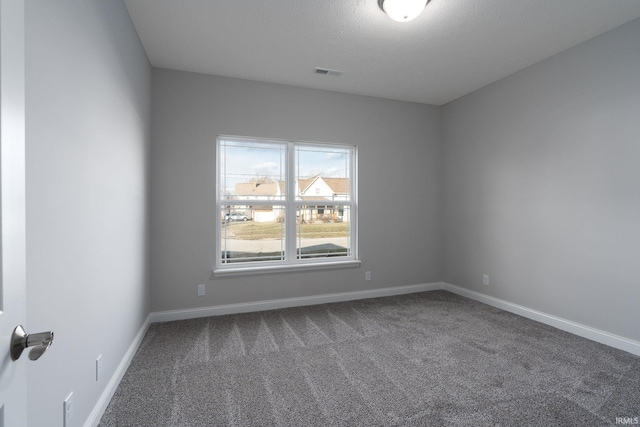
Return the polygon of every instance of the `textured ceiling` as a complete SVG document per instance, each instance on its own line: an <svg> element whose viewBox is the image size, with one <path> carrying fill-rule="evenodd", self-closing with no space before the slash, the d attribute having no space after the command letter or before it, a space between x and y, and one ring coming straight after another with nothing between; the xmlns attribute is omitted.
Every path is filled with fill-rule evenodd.
<svg viewBox="0 0 640 427"><path fill-rule="evenodd" d="M418 18L408 23L394 22L380 10L375 0L124 0L152 65L158 67L395 99L441 105L640 16L640 0L432 0ZM315 66L343 71L341 76L318 75L314 73Z"/></svg>

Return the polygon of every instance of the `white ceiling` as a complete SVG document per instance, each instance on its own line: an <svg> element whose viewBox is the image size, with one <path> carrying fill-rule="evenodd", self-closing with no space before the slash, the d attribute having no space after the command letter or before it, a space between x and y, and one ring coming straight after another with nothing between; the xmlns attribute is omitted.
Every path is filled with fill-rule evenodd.
<svg viewBox="0 0 640 427"><path fill-rule="evenodd" d="M152 65L158 67L424 103L441 105L640 16L640 0L432 0L416 20L406 23L393 22L379 8L375 0L124 0ZM341 76L324 76L313 73L316 66L344 71Z"/></svg>

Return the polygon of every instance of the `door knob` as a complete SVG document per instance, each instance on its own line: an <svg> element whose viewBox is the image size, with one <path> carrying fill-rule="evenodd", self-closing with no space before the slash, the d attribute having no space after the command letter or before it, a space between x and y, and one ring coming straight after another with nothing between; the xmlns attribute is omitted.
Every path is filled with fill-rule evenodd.
<svg viewBox="0 0 640 427"><path fill-rule="evenodd" d="M28 355L29 359L34 361L40 358L51 345L53 341L54 335L51 331L32 334L27 334L21 325L19 325L14 329L11 340L11 347L10 351L12 360L18 360L25 348L32 348Z"/></svg>

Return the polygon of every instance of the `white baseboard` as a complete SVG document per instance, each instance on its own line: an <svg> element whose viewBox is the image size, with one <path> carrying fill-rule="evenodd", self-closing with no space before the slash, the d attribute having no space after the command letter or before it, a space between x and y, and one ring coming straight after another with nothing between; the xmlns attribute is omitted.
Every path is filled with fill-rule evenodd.
<svg viewBox="0 0 640 427"><path fill-rule="evenodd" d="M557 328L581 337L622 350L640 356L640 342L636 341L604 331L555 316L490 296L447 283L442 282L441 289L490 305Z"/></svg>
<svg viewBox="0 0 640 427"><path fill-rule="evenodd" d="M151 323L151 314L145 320L128 349L105 388L94 408L85 422L83 427L96 427L99 423L106 409L118 386L128 368L140 345Z"/></svg>
<svg viewBox="0 0 640 427"><path fill-rule="evenodd" d="M151 322L153 323L222 315L261 311L291 307L303 306L371 298L397 295L442 289L442 283L433 283L375 289L301 297L243 303L222 305L191 309L164 311L151 313Z"/></svg>

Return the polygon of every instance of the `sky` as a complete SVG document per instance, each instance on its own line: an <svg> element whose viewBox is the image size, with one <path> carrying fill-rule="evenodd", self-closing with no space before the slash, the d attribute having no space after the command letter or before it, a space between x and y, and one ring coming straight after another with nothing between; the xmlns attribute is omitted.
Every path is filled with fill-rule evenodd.
<svg viewBox="0 0 640 427"><path fill-rule="evenodd" d="M221 182L222 190L228 192L233 192L236 183L249 182L253 179L267 177L274 181L284 181L286 160L287 143L264 141L236 140L220 139L220 164L221 172L226 175L226 182ZM349 151L351 147L312 145L299 145L295 155L296 163L296 178L307 178L319 175L325 177L349 177L351 167L349 157Z"/></svg>

